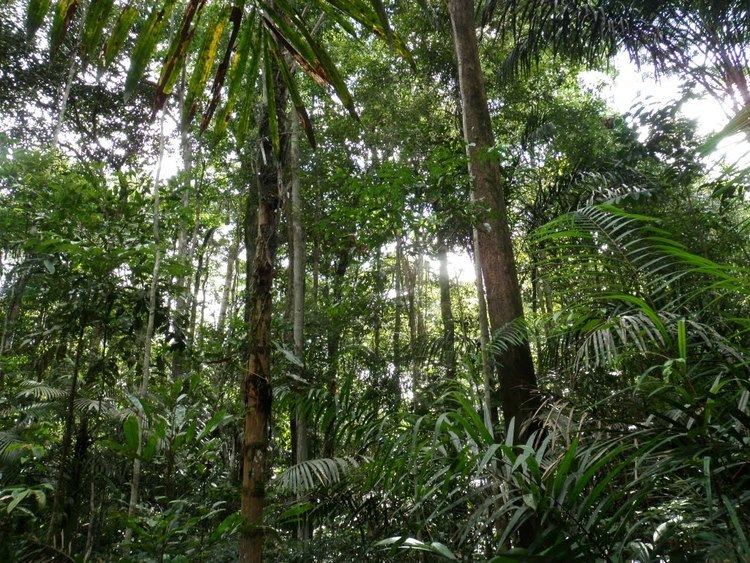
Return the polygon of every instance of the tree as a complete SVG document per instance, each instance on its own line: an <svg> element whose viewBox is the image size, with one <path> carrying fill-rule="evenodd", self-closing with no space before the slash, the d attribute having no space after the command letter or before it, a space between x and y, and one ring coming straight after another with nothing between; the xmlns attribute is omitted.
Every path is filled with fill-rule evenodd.
<svg viewBox="0 0 750 563"><path fill-rule="evenodd" d="M523 307L510 231L508 224L506 206L499 167L490 154L494 143L475 31L473 6L469 2L448 1L448 5L458 66L464 134L475 199L481 213L477 225L479 257L487 299L487 308L492 331L498 331L509 324L523 319ZM510 345L500 360L500 395L506 428L514 420L517 429L526 423L536 409L537 401L535 394L537 387L529 344ZM519 439L524 435L520 433L515 436Z"/></svg>

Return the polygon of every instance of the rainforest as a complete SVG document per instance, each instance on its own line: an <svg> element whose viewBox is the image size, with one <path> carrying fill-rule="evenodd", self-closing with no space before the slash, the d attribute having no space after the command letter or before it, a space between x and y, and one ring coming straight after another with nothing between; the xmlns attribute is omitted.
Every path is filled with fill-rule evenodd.
<svg viewBox="0 0 750 563"><path fill-rule="evenodd" d="M743 0L0 0L0 562L649 562L750 561L750 4Z"/></svg>

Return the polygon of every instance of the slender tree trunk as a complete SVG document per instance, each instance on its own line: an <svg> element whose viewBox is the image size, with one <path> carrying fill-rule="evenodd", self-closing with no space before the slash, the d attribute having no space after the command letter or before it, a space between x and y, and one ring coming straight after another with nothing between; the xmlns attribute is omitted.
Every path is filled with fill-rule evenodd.
<svg viewBox="0 0 750 563"><path fill-rule="evenodd" d="M497 421L497 412L493 405L494 389L493 377L494 367L491 355L489 351L489 327L487 315L486 299L481 268L478 257L478 237L477 230L473 228L473 247L475 275L475 284L478 307L480 348L482 363L484 402L483 408L485 424L490 433L494 438L494 426Z"/></svg>
<svg viewBox="0 0 750 563"><path fill-rule="evenodd" d="M240 229L237 228L229 248L228 253L227 264L225 278L217 325L217 330L223 339L223 333L227 315L228 305L234 280L235 265L238 257L240 240Z"/></svg>
<svg viewBox="0 0 750 563"><path fill-rule="evenodd" d="M265 489L267 478L267 455L272 402L271 365L271 343L272 289L275 273L278 215L280 200L278 181L278 161L273 149L270 134L268 110L263 110L260 120L261 153L258 160L258 203L256 244L248 307L248 361L243 386L245 412L243 446L241 506L242 523L239 544L239 560L243 563L257 563L262 561L264 536L263 523L263 510L265 503ZM274 76L278 124L284 122L285 97L281 81Z"/></svg>
<svg viewBox="0 0 750 563"><path fill-rule="evenodd" d="M294 355L304 364L304 314L305 292L305 251L304 230L302 220L302 202L300 192L299 169L299 126L296 116L292 115L290 122L289 169L289 181L292 241L292 250L291 263L293 267L292 292L292 324L293 346ZM296 425L296 463L303 462L309 460L309 424L307 412L301 403L304 395L299 392L295 415ZM311 537L309 520L305 518L298 526L297 535L299 540L306 541ZM298 370L300 377L304 377L306 371L302 368Z"/></svg>
<svg viewBox="0 0 750 563"><path fill-rule="evenodd" d="M440 302L441 312L441 316L443 327L443 359L446 369L446 375L449 380L453 380L456 375L455 340L455 326L452 309L450 290L450 281L448 271L448 250L445 244L441 243L438 252L439 263L440 267L439 272Z"/></svg>
<svg viewBox="0 0 750 563"><path fill-rule="evenodd" d="M52 149L57 149L59 145L59 139L66 112L72 86L78 67L78 55L83 35L83 28L87 13L89 4L88 0L81 0L77 9L81 14L80 23L80 28L77 34L76 40L71 52L66 79L61 91L57 112L57 117L53 131L51 145Z"/></svg>
<svg viewBox="0 0 750 563"><path fill-rule="evenodd" d="M87 532L83 561L86 562L90 559L93 548L95 533L96 513L97 515L96 504L96 489L94 479L92 478L90 483L89 506L89 522Z"/></svg>
<svg viewBox="0 0 750 563"><path fill-rule="evenodd" d="M78 384L83 348L83 338L86 324L81 320L77 341L73 372L69 390L66 410L65 425L61 448L60 461L57 477L49 528L47 536L47 542L52 543L56 541L56 537L64 525L63 519L64 505L67 499L67 485L70 478L68 466L75 422L75 402L77 395Z"/></svg>
<svg viewBox="0 0 750 563"><path fill-rule="evenodd" d="M474 3L466 0L448 0L454 44L457 59L465 141L475 199L483 211L477 223L479 254L487 297L487 305L491 329L495 331L524 316L499 166L489 153L494 145L494 140L480 63L474 21ZM535 393L537 386L529 344L510 346L500 359L500 395L506 427L515 418L515 438L517 442L523 435L518 430L535 411L537 401Z"/></svg>
<svg viewBox="0 0 750 563"><path fill-rule="evenodd" d="M419 381L419 366L417 360L417 347L418 339L417 316L416 291L417 279L417 266L409 263L408 259L404 258L402 264L402 269L404 276L407 304L407 317L409 333L410 371L411 375L413 396L412 400L414 408L419 407L419 400L420 388Z"/></svg>
<svg viewBox="0 0 750 563"><path fill-rule="evenodd" d="M400 398L401 372L401 336L402 328L403 294L402 249L402 240L399 235L396 242L396 249L394 279L395 295L394 306L393 361L394 385Z"/></svg>
<svg viewBox="0 0 750 563"><path fill-rule="evenodd" d="M164 113L162 113L160 125L160 144L159 155L153 187L153 212L154 262L149 293L149 302L148 317L144 339L144 345L142 365L142 375L138 391L138 398L142 400L147 395L150 376L152 344L156 314L158 281L161 261L160 212L159 184L164 150ZM128 508L128 517L132 518L138 503L141 471L141 460L143 432L143 413L139 413L137 418L138 424L138 439L137 454L133 461ZM124 542L126 553L129 549L129 544L132 537L132 528L128 527L125 531Z"/></svg>
<svg viewBox="0 0 750 563"><path fill-rule="evenodd" d="M182 155L182 164L184 180L180 196L180 207L182 212L179 223L177 246L177 262L187 268L189 264L188 228L187 219L193 187L192 179L193 167L193 155L189 127L183 118L180 125L180 143ZM184 374L185 368L186 345L189 320L188 312L189 276L182 274L176 278L177 293L172 322L177 341L172 360L172 376L177 379ZM186 115L185 103L187 84L186 72L183 66L178 93L179 112L181 116Z"/></svg>
<svg viewBox="0 0 750 563"><path fill-rule="evenodd" d="M210 273L210 262L212 251L210 248L206 260L206 266L204 269L203 279L201 285L201 298L200 313L197 324L198 342L198 346L201 347L203 342L204 334L202 327L204 326L206 305L207 305L207 286Z"/></svg>
<svg viewBox="0 0 750 563"><path fill-rule="evenodd" d="M4 319L2 333L0 336L0 391L4 390L5 380L5 374L2 365L2 357L11 349L13 341L13 329L21 313L21 305L26 286L30 276L30 272L27 267L12 287L8 311Z"/></svg>
<svg viewBox="0 0 750 563"><path fill-rule="evenodd" d="M188 349L192 349L195 341L195 336L200 327L198 321L198 303L203 287L202 280L208 277L211 252L211 245L215 229L211 228L206 232L201 245L198 251L198 262L194 273L193 288L190 301L189 329L188 334Z"/></svg>
<svg viewBox="0 0 750 563"><path fill-rule="evenodd" d="M324 457L333 457L335 450L335 435L337 416L335 398L338 392L338 369L340 346L343 338L344 330L341 319L336 319L329 324L327 339L328 366L326 383L328 392L333 402L333 412L324 430L323 451ZM345 276L351 262L354 243L354 239L350 237L346 246L338 254L333 275L332 286L332 302L336 305L341 304Z"/></svg>

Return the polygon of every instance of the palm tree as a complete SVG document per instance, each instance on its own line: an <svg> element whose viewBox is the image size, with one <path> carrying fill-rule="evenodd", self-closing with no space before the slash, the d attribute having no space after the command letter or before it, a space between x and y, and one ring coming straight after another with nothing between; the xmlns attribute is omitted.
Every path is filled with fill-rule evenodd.
<svg viewBox="0 0 750 563"><path fill-rule="evenodd" d="M721 102L732 101L735 112L750 104L750 88L748 84L750 57L746 47L750 38L750 9L744 0L728 0L712 1L701 0L652 2L645 0L598 0L594 2L579 0L566 0L551 2L547 0L483 0L480 9L483 22L497 26L502 34L512 38L512 51L500 72L510 74L531 67L545 51L595 64L624 48L637 63L644 61L653 63L657 72L677 72L689 82L696 83Z"/></svg>

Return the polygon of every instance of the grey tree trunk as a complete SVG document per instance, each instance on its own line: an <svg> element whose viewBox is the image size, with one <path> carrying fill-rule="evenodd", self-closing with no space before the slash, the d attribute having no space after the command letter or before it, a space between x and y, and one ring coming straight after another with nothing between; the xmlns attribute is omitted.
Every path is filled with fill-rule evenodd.
<svg viewBox="0 0 750 563"><path fill-rule="evenodd" d="M157 303L157 291L161 260L160 209L159 185L164 149L164 113L162 113L160 128L160 148L153 188L153 222L154 252L155 256L151 283L149 291L149 311L144 343L141 380L137 396L142 400L147 394L149 385L151 362L151 353ZM140 456L142 452L143 424L142 416L138 416L138 439L137 454L133 462L128 509L128 518L132 517L138 504L141 469L141 463ZM128 527L125 531L124 537L125 551L129 549L128 545L132 537L132 528Z"/></svg>
<svg viewBox="0 0 750 563"><path fill-rule="evenodd" d="M292 240L292 252L291 261L293 274L292 279L292 321L293 351L295 356L304 364L304 314L305 292L305 251L304 230L302 220L302 202L300 192L299 169L299 126L296 115L292 115L290 121L289 168L289 182ZM309 460L309 423L306 409L298 403L296 409L295 417L296 421L296 463ZM298 539L304 541L311 537L310 522L306 519L298 525L297 533ZM305 370L301 367L299 375L304 376Z"/></svg>
<svg viewBox="0 0 750 563"><path fill-rule="evenodd" d="M61 91L56 121L53 131L51 145L52 149L57 149L59 145L59 139L66 112L72 86L78 67L78 55L83 35L83 28L89 5L88 0L81 0L78 9L82 15L80 21L81 22L74 46L71 53L66 80Z"/></svg>
<svg viewBox="0 0 750 563"><path fill-rule="evenodd" d="M179 223L176 260L181 264L187 265L189 250L188 239L187 210L189 206L193 187L192 180L193 157L188 125L183 120L180 125L180 133L183 173L185 180L181 192L181 208L183 212ZM179 342L172 359L172 375L176 378L182 376L185 370L185 345L187 338L189 319L189 276L179 275L176 281L176 285L179 289L175 301L173 320L173 328ZM179 111L180 115L185 115L185 102L187 83L184 66L183 68L178 95Z"/></svg>
<svg viewBox="0 0 750 563"><path fill-rule="evenodd" d="M401 341L402 323L403 301L403 277L402 266L403 244L400 235L396 242L396 250L394 280L395 293L394 308L393 357L394 386L400 397L401 373Z"/></svg>
<svg viewBox="0 0 750 563"><path fill-rule="evenodd" d="M456 375L455 340L455 325L452 308L450 290L450 282L448 270L448 250L446 244L441 243L438 252L439 266L440 264L439 276L441 317L443 326L443 359L446 369L446 374L449 379L454 379Z"/></svg>
<svg viewBox="0 0 750 563"><path fill-rule="evenodd" d="M223 334L224 326L226 321L228 308L234 280L234 273L239 251L240 237L240 230L238 226L231 243L228 251L227 264L224 284L217 323L217 330L219 334Z"/></svg>
<svg viewBox="0 0 750 563"><path fill-rule="evenodd" d="M494 422L496 417L492 415L495 411L493 406L494 386L493 378L494 368L491 355L489 351L489 327L487 315L486 300L481 268L478 257L478 237L477 230L473 228L473 245L475 276L475 283L478 306L480 349L482 361L483 385L484 398L483 411L485 424L490 433L494 438Z"/></svg>

